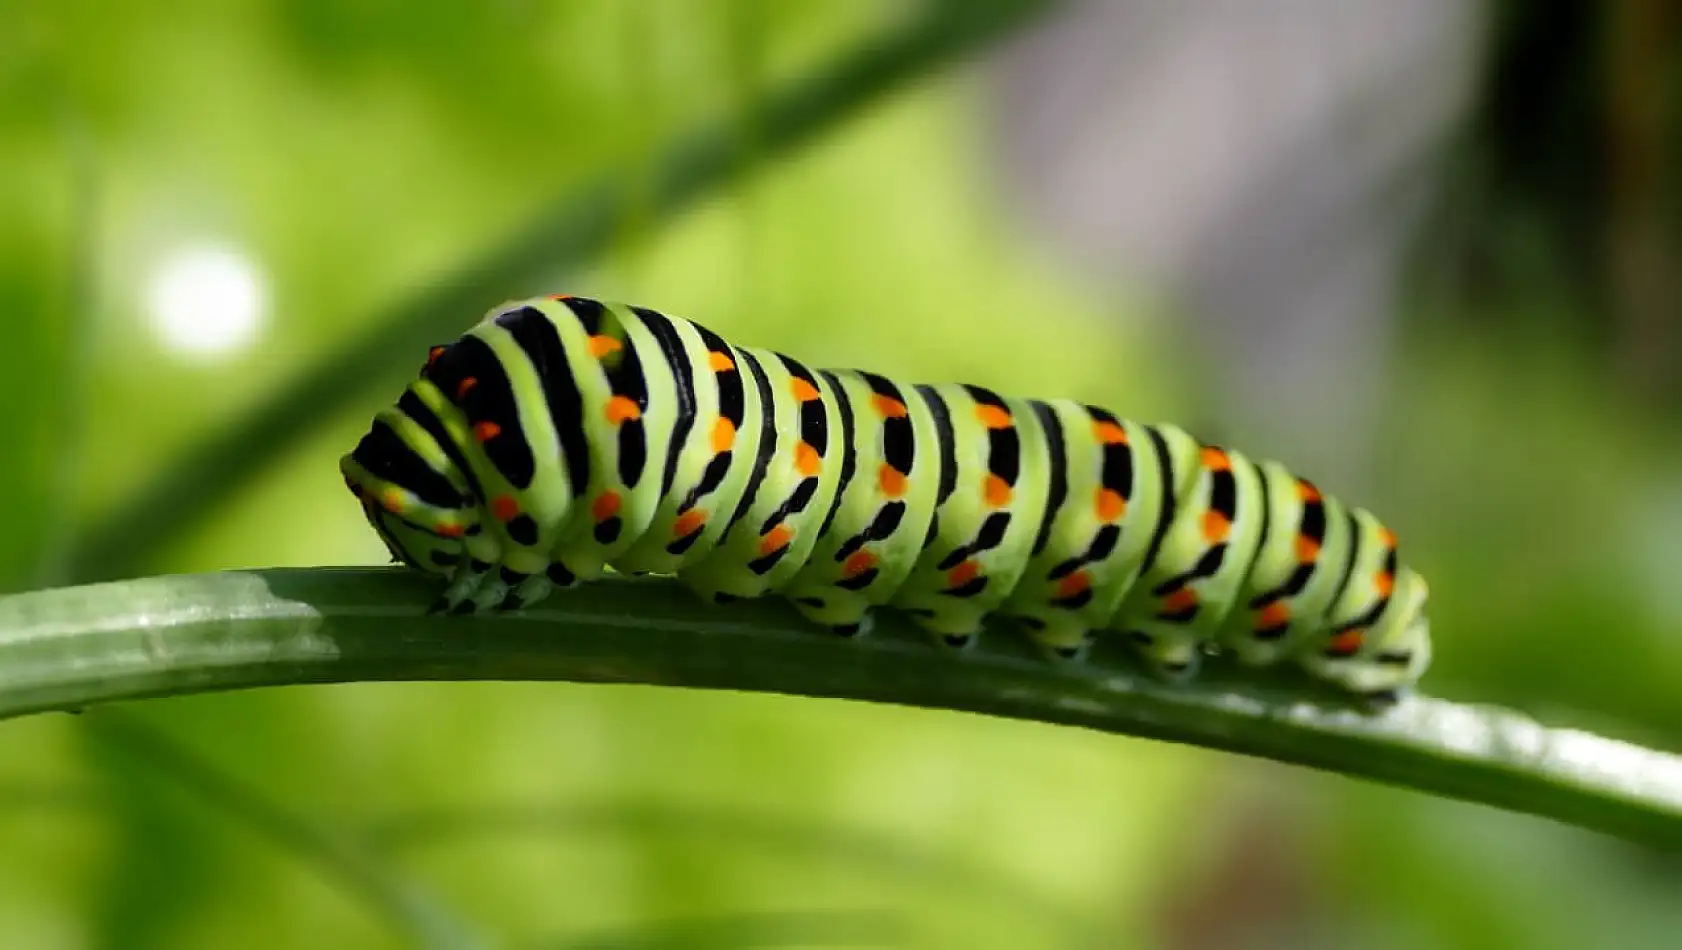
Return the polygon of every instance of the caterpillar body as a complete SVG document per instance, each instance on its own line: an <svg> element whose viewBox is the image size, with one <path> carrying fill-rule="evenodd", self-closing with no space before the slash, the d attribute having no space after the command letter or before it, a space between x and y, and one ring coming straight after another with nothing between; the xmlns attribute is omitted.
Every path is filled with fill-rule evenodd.
<svg viewBox="0 0 1682 950"><path fill-rule="evenodd" d="M1279 464L1200 442L1175 425L1138 423L1074 401L1008 398L972 384L904 384L867 371L814 369L779 353L731 344L699 324L639 307L560 295L506 303L448 346L434 347L419 375L340 462L345 480L395 560L448 581L434 611L515 610L608 571L669 574L714 603L777 594L817 624L846 636L863 633L876 607L903 611L951 648L968 646L992 614L1010 618L1052 657L1073 660L1097 637L1124 637L1149 669L1172 681L1194 676L1204 652L1219 650L1255 667L1290 662L1351 693L1392 699L1418 681L1431 655L1424 579L1399 561L1395 537L1371 513L1343 504Z"/></svg>

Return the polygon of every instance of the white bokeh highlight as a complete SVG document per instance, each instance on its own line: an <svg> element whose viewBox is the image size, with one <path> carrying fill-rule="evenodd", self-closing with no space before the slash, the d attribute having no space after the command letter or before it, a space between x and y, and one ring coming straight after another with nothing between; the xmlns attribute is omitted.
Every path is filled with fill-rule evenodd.
<svg viewBox="0 0 1682 950"><path fill-rule="evenodd" d="M259 337L268 316L268 289L262 273L254 261L236 248L221 243L188 247L164 257L146 282L144 303L150 326L163 347L183 357L200 360L224 358L249 348Z"/></svg>

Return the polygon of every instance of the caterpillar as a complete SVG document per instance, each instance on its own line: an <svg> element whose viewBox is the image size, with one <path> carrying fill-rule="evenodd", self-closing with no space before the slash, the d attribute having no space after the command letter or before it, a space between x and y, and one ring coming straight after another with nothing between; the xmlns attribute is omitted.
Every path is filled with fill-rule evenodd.
<svg viewBox="0 0 1682 950"><path fill-rule="evenodd" d="M904 612L949 648L968 647L992 615L1008 618L1053 660L1078 660L1097 637L1121 637L1148 670L1170 682L1191 679L1207 652L1229 653L1250 667L1292 663L1342 691L1392 701L1414 685L1431 661L1426 582L1398 559L1396 537L1366 510L1347 506L1281 465L1201 442L1174 424L1142 424L1075 401L1008 398L973 384L906 384L869 371L816 369L775 351L732 345L703 325L641 307L558 294L503 304L451 344L432 348L420 373L340 462L345 481L395 560L445 582L432 612L514 611L606 572L669 574L710 602L780 595L816 624L847 637L867 632L876 607Z"/></svg>

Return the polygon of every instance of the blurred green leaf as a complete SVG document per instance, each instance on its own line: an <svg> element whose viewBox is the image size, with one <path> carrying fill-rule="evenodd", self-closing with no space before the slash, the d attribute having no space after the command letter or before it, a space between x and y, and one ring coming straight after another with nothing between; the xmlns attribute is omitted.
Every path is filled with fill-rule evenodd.
<svg viewBox="0 0 1682 950"><path fill-rule="evenodd" d="M391 851L438 847L463 838L497 835L527 839L536 834L549 834L576 841L586 836L639 837L664 842L697 837L733 848L753 847L791 861L796 856L820 856L858 866L872 877L938 882L942 888L962 893L982 904L1019 907L1044 934L1066 933L1065 946L1085 946L1099 923L1041 892L1030 882L1016 881L940 853L929 853L897 839L859 829L796 821L761 812L692 806L662 802L610 801L598 804L570 806L470 807L392 815L365 823L363 835L371 844Z"/></svg>
<svg viewBox="0 0 1682 950"><path fill-rule="evenodd" d="M319 424L358 398L400 383L429 346L454 337L495 302L539 292L538 281L581 266L610 246L624 217L638 206L651 217L667 218L775 156L791 151L915 80L995 39L1052 0L931 0L886 35L871 38L806 79L770 93L735 116L707 124L664 149L650 176L614 173L549 204L534 222L465 266L369 322L376 328L326 360L236 422L183 454L135 498L88 531L70 558L70 574L77 580L111 579L138 571L148 554L191 530ZM738 134L744 123L756 131L750 139Z"/></svg>
<svg viewBox="0 0 1682 950"><path fill-rule="evenodd" d="M809 822L753 810L713 807L664 801L607 800L579 805L468 806L403 812L345 823L370 850L392 855L446 847L470 838L499 837L525 841L550 835L569 848L588 838L653 842L663 855L671 852L675 842L690 841L716 854L720 848L763 852L781 864L813 858L850 866L899 892L908 885L931 885L989 906L1018 908L1040 934L1064 936L1052 946L1089 947L1101 923L1046 893L1033 882L1013 879L939 850L927 850L896 837L849 825ZM0 782L0 810L76 813L93 819L104 818L127 792L118 793L83 783ZM850 923L864 915L839 915Z"/></svg>
<svg viewBox="0 0 1682 950"><path fill-rule="evenodd" d="M823 912L762 912L687 918L644 923L617 931L561 939L536 945L547 950L735 950L741 948L852 947L880 947L901 945L890 914L827 911Z"/></svg>
<svg viewBox="0 0 1682 950"><path fill-rule="evenodd" d="M1527 950L1566 950L1588 946L1631 948L1672 946L1682 920L1682 905L1676 899L1678 881L1631 862L1629 847L1567 827L1540 828L1511 816L1492 816L1448 802L1420 800L1404 803L1389 789L1350 789L1324 829L1326 880L1336 882L1324 896L1334 907L1353 908L1362 903L1385 924L1400 920L1421 937L1421 945L1448 950L1478 950L1489 947L1523 947Z"/></svg>
<svg viewBox="0 0 1682 950"><path fill-rule="evenodd" d="M160 774L289 850L360 895L416 947L428 950L462 950L484 946L482 941L445 909L438 899L409 882L355 837L290 811L234 777L225 774L157 730L118 710L107 709L88 714L83 721L88 731L133 765ZM108 890L112 897L137 906L109 910L105 918L154 928L158 913L145 905L156 900L165 906L203 898L198 888L182 890L178 879L162 880L163 889L144 887L150 876L143 874L123 887ZM173 834L150 843L157 850L204 846L201 836ZM108 935L108 946L167 945L132 932ZM127 782L116 803L121 808L145 807L131 803L137 789L146 789L149 783ZM173 828L168 821L146 820L126 823L141 828Z"/></svg>
<svg viewBox="0 0 1682 950"><path fill-rule="evenodd" d="M115 859L102 863L83 900L89 921L90 945L101 950L162 950L178 943L199 906L224 899L229 893L231 857L224 841L195 831L202 828L201 802L160 781L139 757L108 742L90 743L83 757L104 807L98 813L110 826Z"/></svg>
<svg viewBox="0 0 1682 950"><path fill-rule="evenodd" d="M0 372L0 404L21 408L8 418L6 464L0 466L0 506L8 529L0 543L0 591L17 590L54 581L68 543L73 508L84 399L84 348L91 338L92 312L97 303L95 262L101 203L94 145L81 113L60 98L55 98L63 167L60 202L64 211L57 222L33 221L20 208L11 234L0 234L0 314L51 314L51 319L6 318L4 365ZM25 186L49 184L20 174ZM29 233L30 225L39 225L41 233L62 230L64 234ZM58 280L42 281L35 274L63 275ZM8 237L25 237L17 246ZM11 204L1 192L0 203Z"/></svg>
<svg viewBox="0 0 1682 950"><path fill-rule="evenodd" d="M883 617L876 634L860 643L821 635L784 604L765 600L701 610L692 595L672 581L620 580L589 585L517 616L423 617L436 589L417 573L396 570L318 569L186 575L21 594L0 599L0 717L127 699L284 684L377 680L508 679L630 683L775 692L971 711L1193 744L1324 769L1556 819L1663 847L1682 845L1682 758L1585 733L1548 728L1504 710L1413 697L1381 715L1364 714L1333 698L1311 699L1301 684L1215 666L1190 687L1169 687L1138 673L1106 642L1086 664L1051 664L1032 654L1021 637L999 637L960 658L930 644L925 634L900 617Z"/></svg>
<svg viewBox="0 0 1682 950"><path fill-rule="evenodd" d="M40 394L50 391L56 360L53 355L60 342L56 327L44 321L19 321L17 326L7 325L7 362L0 374L0 400L15 406L38 405L49 410L41 414L20 413L12 417L18 424L7 429L6 464L0 466L0 498L4 498L6 537L0 541L0 592L35 587L41 555L53 531L52 516L56 509L57 472L52 461L57 435L53 430L55 401ZM8 273L0 272L0 312L27 312L44 308L44 302L34 297L35 288L24 281L12 282Z"/></svg>

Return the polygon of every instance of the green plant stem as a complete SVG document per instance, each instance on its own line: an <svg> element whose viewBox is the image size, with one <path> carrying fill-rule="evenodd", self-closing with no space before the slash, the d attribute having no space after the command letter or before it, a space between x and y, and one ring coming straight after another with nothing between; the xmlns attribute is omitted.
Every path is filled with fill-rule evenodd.
<svg viewBox="0 0 1682 950"><path fill-rule="evenodd" d="M961 656L936 646L901 617L882 617L873 635L854 642L827 636L806 625L787 605L768 600L717 607L701 604L671 580L611 580L556 595L544 606L516 615L423 617L435 589L424 577L403 570L330 568L173 576L20 594L0 599L0 718L119 700L276 685L370 680L558 680L762 691L950 709L1084 727L1265 757L1551 818L1661 847L1682 847L1682 758L1582 732L1546 728L1512 712L1415 697L1375 716L1304 692L1298 684L1216 666L1189 687L1154 683L1105 646L1086 664L1053 664L1032 654L1019 637L996 634Z"/></svg>
<svg viewBox="0 0 1682 950"><path fill-rule="evenodd" d="M828 132L898 90L998 38L1055 0L930 0L885 34L869 37L810 76L771 93L732 116L699 127L658 152L652 171L612 172L546 205L535 219L456 271L386 311L356 322L374 329L319 362L234 422L183 453L131 499L88 529L66 559L72 581L109 580L143 571L146 557L192 530L323 423L359 399L387 395L412 375L417 356L439 341L456 337L489 306L521 295L555 291L539 282L585 265L612 245L627 214L638 213L649 223L670 219L703 197ZM745 122L756 131L750 140L739 133Z"/></svg>

